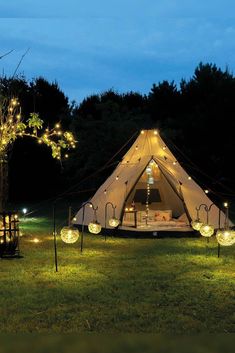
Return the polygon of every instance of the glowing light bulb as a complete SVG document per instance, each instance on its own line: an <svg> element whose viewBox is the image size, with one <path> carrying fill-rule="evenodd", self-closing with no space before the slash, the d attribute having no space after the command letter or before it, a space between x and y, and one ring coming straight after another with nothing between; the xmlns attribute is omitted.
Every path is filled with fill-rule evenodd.
<svg viewBox="0 0 235 353"><path fill-rule="evenodd" d="M79 236L79 230L75 228L67 227L63 227L60 232L62 241L69 244L73 244L74 243L78 240Z"/></svg>
<svg viewBox="0 0 235 353"><path fill-rule="evenodd" d="M154 130L154 135L158 135L158 131L156 130Z"/></svg>
<svg viewBox="0 0 235 353"><path fill-rule="evenodd" d="M209 192L208 188L207 190L206 188L205 193L208 194Z"/></svg>
<svg viewBox="0 0 235 353"><path fill-rule="evenodd" d="M188 179L189 180L193 179L189 176Z"/></svg>
<svg viewBox="0 0 235 353"><path fill-rule="evenodd" d="M89 223L88 228L89 232L95 234L99 234L102 228L100 224L101 223L99 223L96 221Z"/></svg>
<svg viewBox="0 0 235 353"><path fill-rule="evenodd" d="M200 220L194 220L196 221L192 221L191 224L192 228L195 230L199 231L201 227L203 224Z"/></svg>
<svg viewBox="0 0 235 353"><path fill-rule="evenodd" d="M214 233L214 227L210 225L206 224L202 224L202 226L200 228L200 234L205 237L211 237Z"/></svg>
<svg viewBox="0 0 235 353"><path fill-rule="evenodd" d="M152 170L152 169L149 165L146 169L146 173L149 174L151 174Z"/></svg>
<svg viewBox="0 0 235 353"><path fill-rule="evenodd" d="M34 238L33 241L35 243L39 243L39 239L38 238Z"/></svg>
<svg viewBox="0 0 235 353"><path fill-rule="evenodd" d="M226 209L228 206L228 202L224 202L224 204L223 204Z"/></svg>
<svg viewBox="0 0 235 353"><path fill-rule="evenodd" d="M27 212L27 208L23 208L22 210L23 214L26 214Z"/></svg>
<svg viewBox="0 0 235 353"><path fill-rule="evenodd" d="M234 244L235 242L235 231L233 231L229 229L225 230L227 229L222 230L222 229L217 231L216 236L218 243L223 246L230 246Z"/></svg>
<svg viewBox="0 0 235 353"><path fill-rule="evenodd" d="M117 218L114 217L109 220L109 225L112 227L117 227L118 226L120 222Z"/></svg>
<svg viewBox="0 0 235 353"><path fill-rule="evenodd" d="M144 130L141 130L141 134L144 134Z"/></svg>

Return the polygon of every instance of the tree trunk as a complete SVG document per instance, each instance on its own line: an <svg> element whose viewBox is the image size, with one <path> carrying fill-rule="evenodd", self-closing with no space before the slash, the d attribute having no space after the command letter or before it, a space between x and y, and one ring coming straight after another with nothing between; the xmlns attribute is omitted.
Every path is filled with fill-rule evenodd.
<svg viewBox="0 0 235 353"><path fill-rule="evenodd" d="M0 212L1 212L5 210L8 199L8 161L7 154L0 154Z"/></svg>

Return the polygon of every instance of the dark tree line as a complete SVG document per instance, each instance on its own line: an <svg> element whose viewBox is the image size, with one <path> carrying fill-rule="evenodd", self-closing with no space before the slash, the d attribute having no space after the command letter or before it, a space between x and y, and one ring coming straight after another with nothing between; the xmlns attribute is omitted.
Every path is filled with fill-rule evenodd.
<svg viewBox="0 0 235 353"><path fill-rule="evenodd" d="M181 80L179 87L173 82L164 81L153 85L149 93L145 95L135 92L121 94L112 90L85 98L80 104L70 103L56 83L50 83L41 77L28 83L25 78L20 77L12 81L6 78L0 79L0 90L2 95L17 94L22 103L23 111L27 119L30 112L35 111L50 125L60 120L65 127L73 130L78 138L78 145L64 165L63 170L50 157L30 141L18 141L13 149L11 164L11 191L12 198L26 199L31 197L40 198L50 196L67 189L73 185L77 185L74 191L96 188L111 172L115 166L114 164L98 172L134 133L144 128L159 128L161 134L176 155L178 159L194 178L200 181L202 186L219 192L221 196L232 198L235 188L233 173L234 140L235 88L235 77L227 70L223 70L212 64L199 64L190 80ZM125 149L112 160L118 162ZM127 150L133 141L126 146ZM93 179L88 177L94 173Z"/></svg>

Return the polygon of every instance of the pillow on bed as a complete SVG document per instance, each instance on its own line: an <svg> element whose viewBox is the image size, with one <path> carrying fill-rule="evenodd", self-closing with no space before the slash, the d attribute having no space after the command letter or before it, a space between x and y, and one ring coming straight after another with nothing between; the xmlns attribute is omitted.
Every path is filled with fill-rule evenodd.
<svg viewBox="0 0 235 353"><path fill-rule="evenodd" d="M170 221L172 218L172 211L170 210L166 210L162 211L164 210L160 211L161 210L155 212L155 220L158 221Z"/></svg>
<svg viewBox="0 0 235 353"><path fill-rule="evenodd" d="M146 220L146 211L138 211L138 221L141 222L145 222ZM149 210L148 215L148 221L152 222L155 221L155 211Z"/></svg>

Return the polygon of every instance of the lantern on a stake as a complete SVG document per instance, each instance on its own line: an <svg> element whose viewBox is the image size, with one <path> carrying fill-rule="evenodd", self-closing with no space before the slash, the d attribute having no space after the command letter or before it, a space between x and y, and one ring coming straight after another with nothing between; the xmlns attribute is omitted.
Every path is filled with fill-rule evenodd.
<svg viewBox="0 0 235 353"><path fill-rule="evenodd" d="M79 236L79 230L73 227L69 226L65 227L63 227L60 232L62 241L69 244L73 244L74 243L78 240Z"/></svg>
<svg viewBox="0 0 235 353"><path fill-rule="evenodd" d="M102 228L99 222L98 223L96 219L95 221L89 223L88 225L88 229L90 233L94 234L98 234L100 233Z"/></svg>
<svg viewBox="0 0 235 353"><path fill-rule="evenodd" d="M203 225L199 228L201 229L199 230L201 235L208 238L212 236L214 233L214 227L212 225L206 224L201 224Z"/></svg>
<svg viewBox="0 0 235 353"><path fill-rule="evenodd" d="M228 229L219 229L216 234L216 238L219 244L223 246L230 246L234 244L235 242L235 231Z"/></svg>

